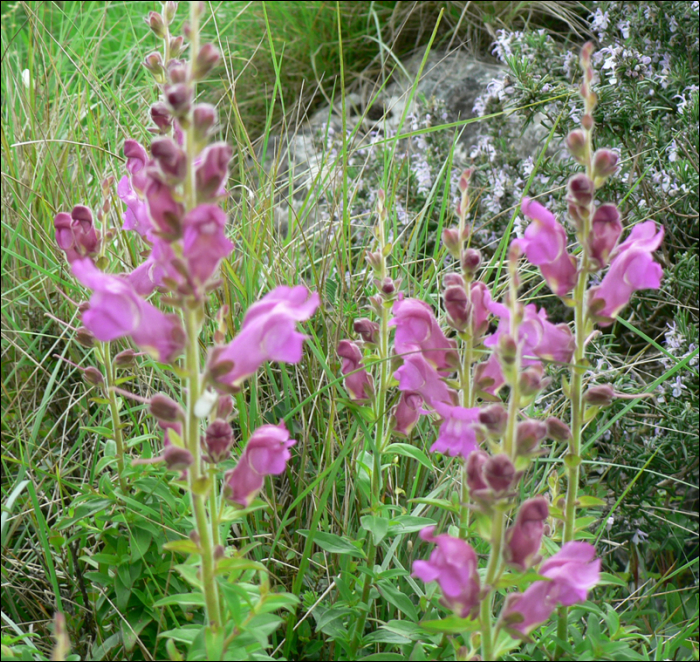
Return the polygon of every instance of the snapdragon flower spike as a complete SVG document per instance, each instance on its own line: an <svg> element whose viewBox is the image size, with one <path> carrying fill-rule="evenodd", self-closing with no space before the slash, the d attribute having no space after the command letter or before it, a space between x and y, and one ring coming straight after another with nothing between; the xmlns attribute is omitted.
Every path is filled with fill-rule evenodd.
<svg viewBox="0 0 700 662"><path fill-rule="evenodd" d="M100 246L100 238L95 229L91 211L83 205L76 205L69 214L65 212L58 213L54 220L56 242L64 253L69 263L86 256L93 256L98 253Z"/></svg>
<svg viewBox="0 0 700 662"><path fill-rule="evenodd" d="M419 392L406 391L401 393L401 397L392 414L392 424L393 432L401 436L408 437L416 424L420 418L421 408L424 402L423 398Z"/></svg>
<svg viewBox="0 0 700 662"><path fill-rule="evenodd" d="M564 297L575 287L577 278L577 267L576 260L567 253L567 237L566 232L562 225L556 221L555 216L539 203L526 197L522 200L521 212L533 221L526 230L523 238L516 241L532 264L539 267L543 276L550 288L557 296Z"/></svg>
<svg viewBox="0 0 700 662"><path fill-rule="evenodd" d="M451 457L460 456L466 459L474 451L478 449L479 445L478 436L479 408L467 408L449 405L442 402L433 402L433 406L443 419L437 439L429 449L433 452L438 452Z"/></svg>
<svg viewBox="0 0 700 662"><path fill-rule="evenodd" d="M341 340L338 345L337 352L342 360L341 372L345 377L344 381L346 389L350 395L351 399L361 402L368 402L373 398L374 392L373 380L364 368L362 361L362 352L355 342L348 340Z"/></svg>
<svg viewBox="0 0 700 662"><path fill-rule="evenodd" d="M473 548L465 541L446 534L432 535L436 527L430 526L420 531L420 539L433 543L438 547L432 552L429 561L414 561L412 575L427 583L431 581L437 581L442 591L443 597L441 602L459 616L465 618L471 615L476 615L481 598L480 580L477 567L477 557Z"/></svg>
<svg viewBox="0 0 700 662"><path fill-rule="evenodd" d="M286 465L291 456L289 448L296 444L296 440L289 439L290 435L283 421L276 425L265 425L257 429L250 438L242 455L236 467L225 474L224 496L229 500L243 507L248 507L264 485L264 476L269 475L279 475L285 471Z"/></svg>
<svg viewBox="0 0 700 662"><path fill-rule="evenodd" d="M309 320L320 304L318 293L311 293L302 285L294 287L279 286L249 308L238 335L228 345L216 347L210 355L208 366L208 370L216 388L223 392L240 389L241 384L256 371L267 360L290 363L297 363L301 360L304 340L306 336L296 331L296 322Z"/></svg>
<svg viewBox="0 0 700 662"><path fill-rule="evenodd" d="M520 507L515 523L506 531L503 558L511 566L521 571L525 571L540 560L539 552L545 525L545 521L549 515L549 507L547 501L542 497L537 497L526 500Z"/></svg>
<svg viewBox="0 0 700 662"><path fill-rule="evenodd" d="M661 266L653 260L652 254L660 245L664 235L663 225L657 233L655 221L648 221L634 227L629 237L612 253L612 262L610 268L599 285L589 289L589 310L596 321L602 326L609 326L629 301L633 293L642 289L656 289L660 287L663 271Z"/></svg>
<svg viewBox="0 0 700 662"><path fill-rule="evenodd" d="M515 593L507 596L505 607L501 615L501 621L513 637L527 638L532 630L547 620L558 604L569 606L586 600L588 593L600 580L601 559L595 559L595 548L588 543L576 541L565 544L558 553L546 560L537 572L550 580L534 582L524 593Z"/></svg>
<svg viewBox="0 0 700 662"><path fill-rule="evenodd" d="M454 371L459 360L455 341L447 339L439 325L430 306L424 302L417 299L405 298L396 300L392 309L395 316L389 322L389 326L396 326L394 347L397 354L401 355L419 348L425 357L436 369L441 375L447 375Z"/></svg>
<svg viewBox="0 0 700 662"><path fill-rule="evenodd" d="M165 314L140 297L126 279L117 276L105 274L95 267L90 259L84 258L73 263L72 270L75 277L85 286L93 291L88 308L83 314L83 323L94 335L97 340L108 342L129 335L138 346L152 354L161 362L169 363L183 350L185 342L185 334L178 316Z"/></svg>

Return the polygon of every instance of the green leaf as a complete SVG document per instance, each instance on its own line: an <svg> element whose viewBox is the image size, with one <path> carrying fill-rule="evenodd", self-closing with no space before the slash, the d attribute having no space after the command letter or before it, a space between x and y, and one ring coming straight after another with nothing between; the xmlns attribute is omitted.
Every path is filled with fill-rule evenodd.
<svg viewBox="0 0 700 662"><path fill-rule="evenodd" d="M395 454L411 458L416 460L430 471L434 470L434 465L422 450L409 444L401 443L393 443L388 446L384 452L386 454Z"/></svg>
<svg viewBox="0 0 700 662"><path fill-rule="evenodd" d="M390 523L389 531L391 535L405 534L419 531L428 526L432 526L436 524L434 520L430 518L421 517L409 515L403 515L392 519Z"/></svg>
<svg viewBox="0 0 700 662"><path fill-rule="evenodd" d="M377 582L377 588L385 599L408 617L415 622L418 620L418 616L415 605L411 602L410 598L386 580Z"/></svg>
<svg viewBox="0 0 700 662"><path fill-rule="evenodd" d="M268 573L267 569L263 564L249 559L238 557L228 558L220 560L217 564L217 574L221 574L226 571L233 571L237 570L241 571L248 570L262 571Z"/></svg>
<svg viewBox="0 0 700 662"><path fill-rule="evenodd" d="M200 554L201 552L198 546L190 538L168 542L163 545L163 550L191 554Z"/></svg>
<svg viewBox="0 0 700 662"><path fill-rule="evenodd" d="M153 537L153 535L151 531L138 527L134 527L131 538L132 546L131 561L135 562L141 559L145 554L147 552Z"/></svg>
<svg viewBox="0 0 700 662"><path fill-rule="evenodd" d="M202 625L192 625L190 626L185 626L163 632L158 635L159 638L164 637L190 645L191 645L194 640L202 629Z"/></svg>
<svg viewBox="0 0 700 662"><path fill-rule="evenodd" d="M152 603L154 607L160 607L169 605L192 606L203 606L205 603L204 595L202 593L192 592L194 593L177 594L164 597Z"/></svg>
<svg viewBox="0 0 700 662"><path fill-rule="evenodd" d="M415 503L428 505L457 514L459 513L459 506L449 500L445 499L417 498L409 499L409 503Z"/></svg>
<svg viewBox="0 0 700 662"><path fill-rule="evenodd" d="M321 532L316 532L313 536L313 540L316 545L327 552L343 555L344 554L366 558L365 552L361 549L355 546L349 539L333 534ZM296 532L305 537L309 536L310 530L299 530Z"/></svg>
<svg viewBox="0 0 700 662"><path fill-rule="evenodd" d="M478 619L464 618L460 618L452 614L444 619L424 621L420 623L421 627L425 630L430 633L459 634L480 630L480 624Z"/></svg>
<svg viewBox="0 0 700 662"><path fill-rule="evenodd" d="M606 506L607 504L605 500L593 496L583 495L578 497L578 505L581 507L591 507Z"/></svg>
<svg viewBox="0 0 700 662"><path fill-rule="evenodd" d="M370 532L375 546L379 545L381 541L386 535L389 529L389 520L383 517L367 515L361 518L361 524L362 528Z"/></svg>
<svg viewBox="0 0 700 662"><path fill-rule="evenodd" d="M121 622L122 637L122 641L127 652L131 652L135 646L139 635L146 626L154 620L148 613L144 612L140 616L136 617L130 613L128 621L123 618Z"/></svg>

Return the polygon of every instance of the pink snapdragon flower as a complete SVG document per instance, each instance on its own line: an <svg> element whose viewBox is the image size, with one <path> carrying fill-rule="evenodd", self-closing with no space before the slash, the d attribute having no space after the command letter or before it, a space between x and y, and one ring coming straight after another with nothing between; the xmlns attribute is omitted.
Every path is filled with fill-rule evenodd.
<svg viewBox="0 0 700 662"><path fill-rule="evenodd" d="M97 340L107 342L129 335L137 345L155 356L160 362L170 362L183 350L185 342L185 335L178 316L165 314L140 297L126 278L105 274L95 267L90 259L86 258L75 261L72 266L73 275L85 286L93 291L88 310L83 313L83 323L94 335Z"/></svg>
<svg viewBox="0 0 700 662"><path fill-rule="evenodd" d="M612 262L609 270L599 285L589 289L589 310L601 326L609 326L626 305L635 291L643 289L656 289L660 287L663 271L661 266L653 260L652 254L660 245L664 235L663 225L657 233L655 222L651 220L635 226L626 241L619 245L612 255Z"/></svg>
<svg viewBox="0 0 700 662"><path fill-rule="evenodd" d="M555 216L539 203L526 197L522 200L521 209L522 213L533 221L526 230L523 238L516 241L532 264L540 267L543 276L552 291L560 297L564 297L575 287L577 278L577 266L575 258L567 253L567 237L566 232L562 225L556 221Z"/></svg>
<svg viewBox="0 0 700 662"><path fill-rule="evenodd" d="M76 205L69 214L65 212L58 213L54 220L56 242L66 255L66 259L71 263L85 256L95 256L99 250L100 242L99 236L95 229L91 211L83 205Z"/></svg>
<svg viewBox="0 0 700 662"><path fill-rule="evenodd" d="M612 204L603 204L597 208L591 222L591 230L587 240L587 245L590 258L596 267L601 269L608 265L612 253L623 230L619 212L616 206Z"/></svg>
<svg viewBox="0 0 700 662"><path fill-rule="evenodd" d="M135 140L131 139L126 139L124 145L124 154L127 160L126 165L133 189L140 193L144 193L147 184L149 180L146 171L146 167L150 162L148 154L145 148Z"/></svg>
<svg viewBox="0 0 700 662"><path fill-rule="evenodd" d="M525 571L540 560L539 552L546 520L549 515L549 507L547 501L542 497L536 497L527 500L521 505L515 523L506 531L503 555L505 562L521 571Z"/></svg>
<svg viewBox="0 0 700 662"><path fill-rule="evenodd" d="M352 400L363 402L368 402L373 396L374 390L373 382L371 377L364 368L362 361L362 352L355 342L348 340L341 340L338 345L337 352L342 360L341 372L345 377L344 384Z"/></svg>
<svg viewBox="0 0 700 662"><path fill-rule="evenodd" d="M423 355L442 375L446 375L454 371L458 360L455 341L447 339L439 325L430 306L424 302L417 299L405 298L400 298L393 305L394 318L390 320L389 326L396 326L395 341L395 352L400 355L419 349Z"/></svg>
<svg viewBox="0 0 700 662"><path fill-rule="evenodd" d="M558 604L569 606L586 600L588 593L600 580L601 559L595 559L595 548L588 543L577 541L566 543L559 552L545 561L537 572L549 580L535 582L523 593L515 593L508 596L501 617L502 621L512 636L527 638L533 629L547 620Z"/></svg>
<svg viewBox="0 0 700 662"><path fill-rule="evenodd" d="M422 529L419 535L422 540L436 544L437 548L432 552L429 561L414 561L412 575L427 583L431 581L437 581L443 593L442 603L463 618L476 614L481 598L480 580L477 567L477 557L473 548L465 541L446 534L434 535L435 525Z"/></svg>
<svg viewBox="0 0 700 662"><path fill-rule="evenodd" d="M393 432L401 436L408 437L416 424L420 418L421 410L424 401L420 393L411 391L403 391L392 415L392 422Z"/></svg>
<svg viewBox="0 0 700 662"><path fill-rule="evenodd" d="M247 312L238 335L227 345L215 347L210 355L208 367L216 385L236 389L267 360L297 364L301 359L303 344L306 336L296 331L296 322L309 320L321 302L317 293L311 293L302 285L294 287L279 286L250 307ZM223 366L231 366L225 373Z"/></svg>
<svg viewBox="0 0 700 662"><path fill-rule="evenodd" d="M231 501L247 508L264 485L264 476L269 475L279 475L285 471L287 461L291 458L290 447L296 444L296 440L289 439L290 435L283 421L276 425L264 425L257 429L250 438L242 455L237 465L225 474L224 496Z"/></svg>
<svg viewBox="0 0 700 662"><path fill-rule="evenodd" d="M479 408L466 408L435 401L432 406L443 419L437 439L429 450L454 457L458 455L466 459L474 451L478 449L477 431L476 426L479 422Z"/></svg>
<svg viewBox="0 0 700 662"><path fill-rule="evenodd" d="M183 254L187 264L189 276L199 285L205 284L217 270L220 262L233 251L233 244L226 236L224 231L227 220L226 214L219 207L209 204L202 204L191 210L184 218Z"/></svg>
<svg viewBox="0 0 700 662"><path fill-rule="evenodd" d="M432 406L437 402L452 403L454 391L449 389L436 370L416 348L413 354L404 355L403 365L394 373L394 377L399 381L399 390L406 391L418 392L426 403Z"/></svg>
<svg viewBox="0 0 700 662"><path fill-rule="evenodd" d="M149 233L153 230L153 225L148 212L148 208L146 203L133 188L128 176L124 175L120 180L117 187L117 193L119 198L125 203L127 207L123 217L123 229L135 231L143 237L148 237Z"/></svg>

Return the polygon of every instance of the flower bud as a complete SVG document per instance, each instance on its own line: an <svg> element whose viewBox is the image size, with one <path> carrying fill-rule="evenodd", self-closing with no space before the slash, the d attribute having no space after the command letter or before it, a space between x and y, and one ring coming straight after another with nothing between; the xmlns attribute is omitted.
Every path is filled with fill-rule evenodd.
<svg viewBox="0 0 700 662"><path fill-rule="evenodd" d="M548 427L543 421L532 419L528 419L519 423L518 422L516 434L516 445L518 455L525 456L529 455L537 451L541 442L547 435Z"/></svg>
<svg viewBox="0 0 700 662"><path fill-rule="evenodd" d="M378 316L382 316L383 306L383 298L379 295L374 295L369 297L369 302L372 309Z"/></svg>
<svg viewBox="0 0 700 662"><path fill-rule="evenodd" d="M149 410L152 415L160 421L173 423L184 420L184 412L178 403L162 393L158 393L151 398Z"/></svg>
<svg viewBox="0 0 700 662"><path fill-rule="evenodd" d="M229 395L221 395L218 399L217 404L216 415L218 419L226 420L233 413L234 407L234 403L233 398Z"/></svg>
<svg viewBox="0 0 700 662"><path fill-rule="evenodd" d="M167 468L170 470L179 471L184 471L193 463L194 459L190 451L184 448L172 445L168 445L164 450L162 456Z"/></svg>
<svg viewBox="0 0 700 662"><path fill-rule="evenodd" d="M364 342L371 345L376 345L378 341L378 336L380 328L378 324L366 318L361 318L355 321L353 327L355 332L359 334Z"/></svg>
<svg viewBox="0 0 700 662"><path fill-rule="evenodd" d="M522 572L526 570L539 561L539 551L544 531L545 521L549 515L549 509L547 501L542 497L536 497L527 500L520 507L515 523L506 532L503 553L504 561Z"/></svg>
<svg viewBox="0 0 700 662"><path fill-rule="evenodd" d="M146 23L158 38L163 39L167 36L167 28L162 16L158 12L150 11L147 17L143 17Z"/></svg>
<svg viewBox="0 0 700 662"><path fill-rule="evenodd" d="M84 347L89 348L94 347L95 338L94 334L90 330L83 326L77 329L75 336L77 342Z"/></svg>
<svg viewBox="0 0 700 662"><path fill-rule="evenodd" d="M213 557L215 561L222 560L225 556L225 549L223 545L219 544L217 545L216 545L213 551Z"/></svg>
<svg viewBox="0 0 700 662"><path fill-rule="evenodd" d="M472 496L481 492L488 490L488 486L484 479L483 472L484 465L490 460L489 455L482 450L476 450L468 455L466 463L466 479L467 485Z"/></svg>
<svg viewBox="0 0 700 662"><path fill-rule="evenodd" d="M615 393L613 389L610 385L600 385L589 388L583 396L584 402L590 405L597 406L607 406L611 405L615 397Z"/></svg>
<svg viewBox="0 0 700 662"><path fill-rule="evenodd" d="M212 128L215 124L217 120L217 115L215 107L209 104L202 103L194 106L193 113L193 117L192 122L196 140L203 141L209 134Z"/></svg>
<svg viewBox="0 0 700 662"><path fill-rule="evenodd" d="M595 47L592 41L587 41L582 47L580 55L580 60L581 68L586 69L591 66L591 56L594 51Z"/></svg>
<svg viewBox="0 0 700 662"><path fill-rule="evenodd" d="M130 367L134 365L135 361L136 354L133 349L128 348L117 354L114 358L113 362L116 367L121 368L125 368Z"/></svg>
<svg viewBox="0 0 700 662"><path fill-rule="evenodd" d="M582 207L578 205L574 202L569 201L568 207L568 211L569 215L573 221L575 226L579 232L583 228L585 221L589 215L587 207Z"/></svg>
<svg viewBox="0 0 700 662"><path fill-rule="evenodd" d="M170 50L170 54L172 58L178 58L181 54L183 50L184 40L183 36L179 35L180 36L171 36L169 42Z"/></svg>
<svg viewBox="0 0 700 662"><path fill-rule="evenodd" d="M162 82L165 71L161 54L156 51L147 55L144 60L143 65L156 79L158 82Z"/></svg>
<svg viewBox="0 0 700 662"><path fill-rule="evenodd" d="M502 495L509 491L515 481L516 475L515 467L507 455L500 454L494 457L489 457L483 466L483 476L486 482L495 495Z"/></svg>
<svg viewBox="0 0 700 662"><path fill-rule="evenodd" d="M470 323L470 310L471 306L468 300L463 284L460 286L451 286L446 289L443 295L445 308L448 315L448 323L455 329L460 332L465 331Z"/></svg>
<svg viewBox="0 0 700 662"><path fill-rule="evenodd" d="M204 441L204 445L207 456L206 460L212 463L218 463L229 458L231 449L233 445L233 431L231 427L225 420L217 419L207 426Z"/></svg>
<svg viewBox="0 0 700 662"><path fill-rule="evenodd" d="M386 277L380 282L375 282L383 295L390 296L394 294L396 290L396 285L394 281L390 277Z"/></svg>
<svg viewBox="0 0 700 662"><path fill-rule="evenodd" d="M185 177L187 173L187 157L184 151L178 147L172 139L168 137L161 137L153 140L151 144L151 152L154 158L157 162L162 172L168 177L176 181L182 181Z"/></svg>
<svg viewBox="0 0 700 662"><path fill-rule="evenodd" d="M407 438L418 421L420 417L420 408L424 402L423 398L419 393L411 391L403 391L399 400L392 413L391 422L393 433Z"/></svg>
<svg viewBox="0 0 700 662"><path fill-rule="evenodd" d="M594 124L593 116L589 113L585 113L582 118L582 124L583 128L589 131L593 130ZM593 96L589 93L586 93L588 97Z"/></svg>
<svg viewBox="0 0 700 662"><path fill-rule="evenodd" d="M220 55L218 50L212 43L204 43L201 47L195 58L193 73L193 78L196 80L202 80L218 63L220 59Z"/></svg>
<svg viewBox="0 0 700 662"><path fill-rule="evenodd" d="M446 274L443 278L442 285L444 289L455 286L460 287L464 287L464 280L462 276L458 273L451 272Z"/></svg>
<svg viewBox="0 0 700 662"><path fill-rule="evenodd" d="M511 334L504 333L499 336L497 347L497 352L499 360L503 368L514 365L517 353L517 345Z"/></svg>
<svg viewBox="0 0 700 662"><path fill-rule="evenodd" d="M167 131L172 125L173 119L168 107L164 103L159 101L152 105L150 109L150 115L152 120L161 131Z"/></svg>
<svg viewBox="0 0 700 662"><path fill-rule="evenodd" d="M473 174L474 170L473 168L466 168L461 174L458 182L458 186L462 194L468 190L469 182Z"/></svg>
<svg viewBox="0 0 700 662"><path fill-rule="evenodd" d="M586 207L591 204L595 190L594 182L584 174L580 173L569 179L567 186L568 192L568 200L580 206Z"/></svg>
<svg viewBox="0 0 700 662"><path fill-rule="evenodd" d="M559 442L567 443L571 438L572 434L569 426L558 418L554 417L549 417L546 422L547 430L547 437Z"/></svg>
<svg viewBox="0 0 700 662"><path fill-rule="evenodd" d="M104 379L102 374L99 369L92 366L83 369L83 377L85 381L92 385L99 386L104 383Z"/></svg>
<svg viewBox="0 0 700 662"><path fill-rule="evenodd" d="M442 238L444 245L452 257L459 259L460 255L461 245L462 243L460 239L458 228L448 228L443 231Z"/></svg>
<svg viewBox="0 0 700 662"><path fill-rule="evenodd" d="M383 257L380 252L371 252L367 251L365 258L368 264L376 275L380 275L383 269Z"/></svg>
<svg viewBox="0 0 700 662"><path fill-rule="evenodd" d="M502 437L506 429L508 418L507 410L501 404L494 404L482 409L479 414L479 421L486 429L489 436L497 439Z"/></svg>
<svg viewBox="0 0 700 662"><path fill-rule="evenodd" d="M188 71L186 63L184 61L177 59L171 59L167 64L167 72L169 80L173 84L179 84L186 83L188 79Z"/></svg>
<svg viewBox="0 0 700 662"><path fill-rule="evenodd" d="M600 179L601 183L607 178L614 174L617 170L619 158L618 154L609 149L599 149L594 153L593 160L593 177L596 182Z"/></svg>
<svg viewBox="0 0 700 662"><path fill-rule="evenodd" d="M469 277L473 277L476 273L481 263L482 259L480 251L470 248L469 248L462 252L461 261L462 271Z"/></svg>
<svg viewBox="0 0 700 662"><path fill-rule="evenodd" d="M168 1L163 3L163 16L164 20L168 25L172 23L178 7L178 2L172 1Z"/></svg>
<svg viewBox="0 0 700 662"><path fill-rule="evenodd" d="M225 143L214 143L205 149L202 155L202 162L197 168L195 174L198 201L207 201L215 198L222 194L223 187L228 177L228 165L232 156L232 149Z"/></svg>
<svg viewBox="0 0 700 662"><path fill-rule="evenodd" d="M185 117L189 111L191 105L192 89L186 84L180 83L178 84L170 85L166 87L164 92L166 100L172 110L174 116L181 118Z"/></svg>
<svg viewBox="0 0 700 662"><path fill-rule="evenodd" d="M529 397L537 394L550 383L550 379L544 376L542 364L537 364L524 368L519 377L519 383L521 394L525 397Z"/></svg>
<svg viewBox="0 0 700 662"><path fill-rule="evenodd" d="M602 204L595 210L591 224L591 230L587 239L587 245L591 259L598 268L604 268L609 263L611 254L616 246L623 229L621 224L619 211L614 204Z"/></svg>
<svg viewBox="0 0 700 662"><path fill-rule="evenodd" d="M588 151L584 132L581 130L574 130L569 133L566 139L566 145L569 152L576 161L581 164L585 164L588 157Z"/></svg>

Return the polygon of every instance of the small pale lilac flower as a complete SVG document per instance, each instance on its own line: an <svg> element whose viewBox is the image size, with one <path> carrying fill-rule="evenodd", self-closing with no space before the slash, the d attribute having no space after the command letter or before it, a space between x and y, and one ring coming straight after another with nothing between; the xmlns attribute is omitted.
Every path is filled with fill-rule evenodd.
<svg viewBox="0 0 700 662"><path fill-rule="evenodd" d="M225 474L224 496L231 501L243 507L248 507L264 485L264 476L269 475L279 475L285 471L286 465L291 456L290 449L297 441L290 439L290 435L283 421L278 425L264 425L256 430L250 438L242 455L236 467Z"/></svg>
<svg viewBox="0 0 700 662"><path fill-rule="evenodd" d="M414 561L412 575L427 583L431 581L437 581L443 593L442 603L463 618L476 614L481 598L480 580L477 567L477 557L473 548L466 541L444 534L433 536L435 527L431 526L421 530L420 535L422 540L436 544L437 548L432 552L429 561Z"/></svg>

